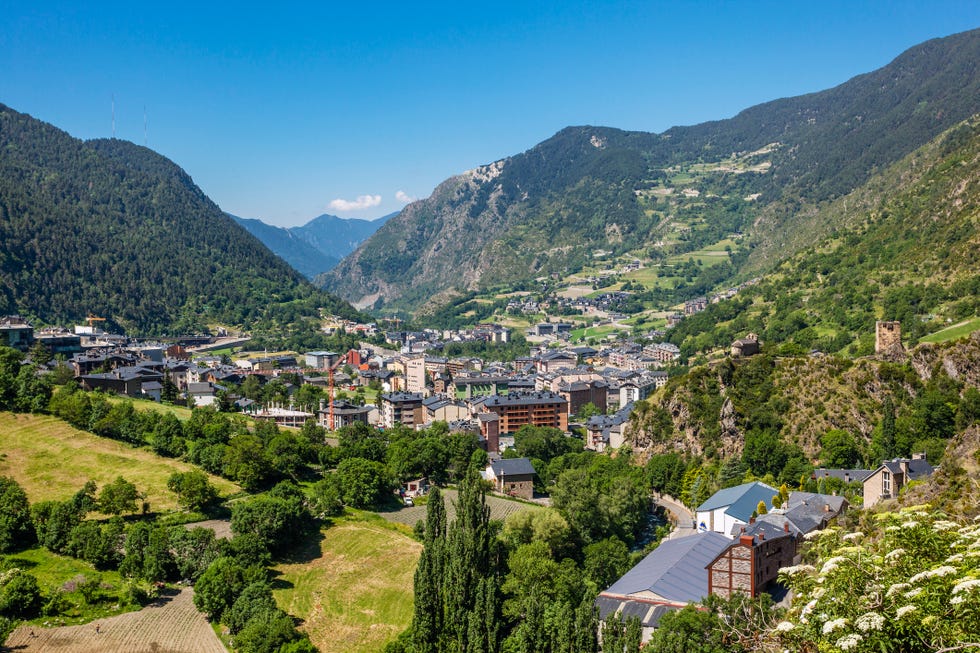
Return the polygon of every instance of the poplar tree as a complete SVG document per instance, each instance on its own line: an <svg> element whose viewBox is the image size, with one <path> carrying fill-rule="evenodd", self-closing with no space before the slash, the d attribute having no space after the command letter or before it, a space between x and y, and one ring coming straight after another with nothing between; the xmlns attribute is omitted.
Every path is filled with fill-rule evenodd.
<svg viewBox="0 0 980 653"><path fill-rule="evenodd" d="M414 577L414 611L412 628L413 642L418 653L436 653L439 649L438 643L444 626L443 615L443 588L445 563L446 509L440 489L436 487L431 490L427 505L427 513L423 538L424 546Z"/></svg>

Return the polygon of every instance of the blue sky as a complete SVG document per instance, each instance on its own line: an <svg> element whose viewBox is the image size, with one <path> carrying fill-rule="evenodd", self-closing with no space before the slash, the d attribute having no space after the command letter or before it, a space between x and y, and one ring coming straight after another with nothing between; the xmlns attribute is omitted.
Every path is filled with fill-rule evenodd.
<svg viewBox="0 0 980 653"><path fill-rule="evenodd" d="M322 213L371 218L399 209L409 197L426 197L439 182L456 173L526 150L568 125L590 124L659 132L672 126L725 118L759 102L825 89L884 65L913 44L980 26L980 1L913 2L506 2L240 3L209 7L209 3L0 2L0 102L53 124L80 138L110 137L114 95L116 136L143 144L145 107L147 144L182 166L214 201L229 212L284 226L301 224Z"/></svg>

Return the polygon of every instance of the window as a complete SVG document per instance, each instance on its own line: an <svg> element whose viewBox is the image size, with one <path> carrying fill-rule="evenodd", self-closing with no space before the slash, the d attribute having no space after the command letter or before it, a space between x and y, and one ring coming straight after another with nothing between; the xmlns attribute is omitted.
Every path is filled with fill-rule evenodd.
<svg viewBox="0 0 980 653"><path fill-rule="evenodd" d="M889 471L886 470L882 472L882 492L883 496L891 497L891 476Z"/></svg>

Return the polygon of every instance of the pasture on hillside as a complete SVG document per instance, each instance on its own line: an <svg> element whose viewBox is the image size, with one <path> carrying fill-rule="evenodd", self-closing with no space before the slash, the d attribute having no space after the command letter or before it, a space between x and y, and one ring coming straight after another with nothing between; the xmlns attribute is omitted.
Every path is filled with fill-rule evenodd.
<svg viewBox="0 0 980 653"><path fill-rule="evenodd" d="M139 449L74 428L62 420L49 416L0 412L0 474L14 478L23 488L31 502L68 499L91 478L100 488L120 476L135 484L139 491L144 493L153 512L177 509L176 496L166 486L168 478L175 472L185 472L196 468L192 465L173 459L161 457L147 450ZM223 497L241 490L230 481L212 475L211 480Z"/></svg>
<svg viewBox="0 0 980 653"><path fill-rule="evenodd" d="M294 555L294 560L273 567L279 574L273 585L275 598L280 608L304 621L301 627L321 653L365 653L379 651L410 624L413 612L413 577L423 544L383 523L341 518L323 531L321 541Z"/></svg>
<svg viewBox="0 0 980 653"><path fill-rule="evenodd" d="M7 649L24 653L160 653L166 652L197 653L226 653L226 649L202 613L198 612L193 603L193 589L185 588L180 591L169 593L139 611L104 619L84 625L49 628L26 625L21 626L11 633L6 642Z"/></svg>

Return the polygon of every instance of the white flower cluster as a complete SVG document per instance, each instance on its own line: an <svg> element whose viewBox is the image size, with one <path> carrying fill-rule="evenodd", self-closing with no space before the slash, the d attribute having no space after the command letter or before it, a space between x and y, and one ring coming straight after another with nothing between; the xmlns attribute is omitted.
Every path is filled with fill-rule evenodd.
<svg viewBox="0 0 980 653"><path fill-rule="evenodd" d="M776 624L775 630L779 632L787 632L793 630L794 626L793 622L783 621Z"/></svg>
<svg viewBox="0 0 980 653"><path fill-rule="evenodd" d="M944 565L933 569L924 571L914 575L908 580L912 585L924 579L937 577L941 577L956 573L957 573L957 568L948 565Z"/></svg>
<svg viewBox="0 0 980 653"><path fill-rule="evenodd" d="M932 524L933 530L939 532L947 531L956 529L960 526L956 523L948 520L938 520Z"/></svg>
<svg viewBox="0 0 980 653"><path fill-rule="evenodd" d="M919 522L914 520L910 520L901 524L901 528L910 530L915 528L919 526Z"/></svg>
<svg viewBox="0 0 980 653"><path fill-rule="evenodd" d="M848 620L845 618L839 618L833 620L827 621L823 626L822 631L825 635L829 634L838 628L842 628L846 625Z"/></svg>
<svg viewBox="0 0 980 653"><path fill-rule="evenodd" d="M848 541L852 541L857 540L864 537L864 533L857 531L859 532L855 532L849 533L843 536L842 540Z"/></svg>
<svg viewBox="0 0 980 653"><path fill-rule="evenodd" d="M811 565L805 564L800 564L802 565L789 566L781 568L780 572L788 576L792 576L797 574L810 573L814 572L815 568Z"/></svg>
<svg viewBox="0 0 980 653"><path fill-rule="evenodd" d="M889 587L886 593L886 597L890 597L896 594L905 590L910 587L910 583L896 583Z"/></svg>
<svg viewBox="0 0 980 653"><path fill-rule="evenodd" d="M855 623L856 627L863 632L876 631L882 630L885 622L885 617L879 613L869 612L859 617Z"/></svg>
<svg viewBox="0 0 980 653"><path fill-rule="evenodd" d="M897 548L893 550L886 553L884 557L886 561L893 562L897 560L906 553L905 549L901 548Z"/></svg>
<svg viewBox="0 0 980 653"><path fill-rule="evenodd" d="M952 591L953 596L962 592L971 591L973 588L980 587L980 579L966 579L955 585Z"/></svg>
<svg viewBox="0 0 980 653"><path fill-rule="evenodd" d="M906 605L899 607L896 611L896 617L901 618L917 610L917 607L914 605Z"/></svg>
<svg viewBox="0 0 980 653"><path fill-rule="evenodd" d="M857 634L849 634L837 641L836 645L843 651L849 651L855 649L863 639L861 635Z"/></svg>
<svg viewBox="0 0 980 653"><path fill-rule="evenodd" d="M847 560L847 558L843 556L836 556L831 558L826 561L821 569L820 574L825 575L836 570L841 563Z"/></svg>

